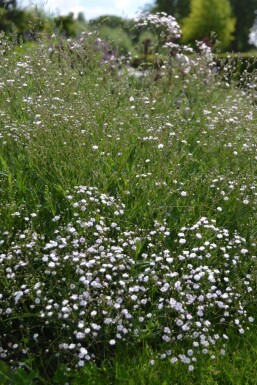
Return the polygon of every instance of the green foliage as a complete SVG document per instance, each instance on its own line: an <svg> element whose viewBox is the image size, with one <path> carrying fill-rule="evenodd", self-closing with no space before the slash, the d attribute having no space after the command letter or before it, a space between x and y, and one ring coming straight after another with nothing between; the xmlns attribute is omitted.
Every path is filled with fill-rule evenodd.
<svg viewBox="0 0 257 385"><path fill-rule="evenodd" d="M98 26L96 27L106 26L112 28L124 27L125 20L121 17L114 15L103 15L101 16L90 20L89 24L91 25L89 26Z"/></svg>
<svg viewBox="0 0 257 385"><path fill-rule="evenodd" d="M250 30L253 25L256 18L257 0L249 0L245 3L244 1L240 0L230 0L230 2L236 21L235 27L234 36L235 37L230 46L230 49L234 51L246 51L250 48L249 39L249 34Z"/></svg>
<svg viewBox="0 0 257 385"><path fill-rule="evenodd" d="M75 19L74 18L74 14L72 13L68 14L70 15L63 16L59 16L54 19L56 26L61 34L63 34L68 37L73 37L77 35Z"/></svg>
<svg viewBox="0 0 257 385"><path fill-rule="evenodd" d="M128 54L128 53L133 51L133 48L132 43L128 35L122 28L118 27L109 27L104 25L100 28L99 32L100 36L107 41L110 45L117 53L122 54Z"/></svg>
<svg viewBox="0 0 257 385"><path fill-rule="evenodd" d="M183 20L183 41L187 43L193 42L196 40L206 40L210 39L213 32L216 34L220 43L220 48L225 49L233 39L233 33L235 25L235 20L232 16L231 7L228 0L191 0L191 11L189 16Z"/></svg>
<svg viewBox="0 0 257 385"><path fill-rule="evenodd" d="M101 385L167 385L171 384L178 385L203 385L256 385L256 380L255 376L257 368L257 348L256 350L257 339L254 332L247 338L240 340L233 333L229 336L232 339L230 347L226 355L213 360L207 357L199 357L199 369L192 373L189 373L185 365L175 366L165 360L160 360L153 362L154 349L146 345L138 346L138 349L131 349L127 347L120 348L112 359L103 361L100 366L95 363L88 363L83 369L70 370L63 364L59 365L52 376L47 378L47 372L45 378L40 377L37 372L30 367L13 371L4 362L0 361L0 381L1 385L30 385L34 384L53 385L63 385L66 383L73 385L90 385L94 384Z"/></svg>
<svg viewBox="0 0 257 385"><path fill-rule="evenodd" d="M79 12L77 17L77 21L83 24L87 23L86 22L85 16L83 12Z"/></svg>
<svg viewBox="0 0 257 385"><path fill-rule="evenodd" d="M0 381L1 385L32 385L36 383L34 382L39 380L38 373L37 371L30 368L20 368L14 371L12 371L8 365L3 361L0 361Z"/></svg>
<svg viewBox="0 0 257 385"><path fill-rule="evenodd" d="M0 7L7 9L12 8L16 8L17 4L17 1L15 0L0 0Z"/></svg>
<svg viewBox="0 0 257 385"><path fill-rule="evenodd" d="M42 10L35 8L29 9L25 11L18 8L8 9L0 8L0 30L1 30L7 33L16 33L20 38L21 36L25 39L35 39L38 33L43 31L47 33L53 31L54 25L53 20L46 14Z"/></svg>
<svg viewBox="0 0 257 385"><path fill-rule="evenodd" d="M7 32L15 32L19 33L23 32L27 28L26 19L25 13L21 10L15 9L8 10L4 8L0 8L0 30Z"/></svg>
<svg viewBox="0 0 257 385"><path fill-rule="evenodd" d="M122 33L126 41L128 37L125 37L124 32L126 33L126 34L133 43L138 41L139 31L133 27L136 25L133 19L125 19L121 17L113 15L104 15L94 19L90 20L89 22L89 26L95 28L100 29L100 30L105 27L107 27L111 29L122 30Z"/></svg>
<svg viewBox="0 0 257 385"><path fill-rule="evenodd" d="M32 8L25 11L24 14L24 19L27 27L23 27L23 30L20 30L20 34L22 31L24 36L24 32L33 34L40 33L50 33L53 31L54 27L54 22L52 18L46 13L42 9L35 7L37 8Z"/></svg>
<svg viewBox="0 0 257 385"><path fill-rule="evenodd" d="M16 33L19 37L22 36L26 40L36 39L38 37L38 33L52 33L56 27L63 34L68 37L78 35L78 33L88 29L87 25L81 13L76 21L72 13L66 16L59 16L54 18L47 14L42 9L36 8L31 8L24 10L14 7L7 8L5 7L0 7L0 30L4 31L7 33Z"/></svg>

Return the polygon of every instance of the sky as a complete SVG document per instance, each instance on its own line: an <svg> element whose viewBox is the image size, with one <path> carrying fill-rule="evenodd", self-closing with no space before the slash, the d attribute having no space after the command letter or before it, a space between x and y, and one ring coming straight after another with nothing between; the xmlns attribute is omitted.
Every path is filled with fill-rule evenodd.
<svg viewBox="0 0 257 385"><path fill-rule="evenodd" d="M86 19L87 20L97 17L101 15L116 15L121 16L125 18L130 18L135 17L138 12L142 11L142 10L146 4L151 4L155 1L151 0L18 0L17 2L18 6L23 8L36 5L41 8L44 8L45 10L55 14L67 15L69 12L73 12L76 17L79 12L83 12Z"/></svg>

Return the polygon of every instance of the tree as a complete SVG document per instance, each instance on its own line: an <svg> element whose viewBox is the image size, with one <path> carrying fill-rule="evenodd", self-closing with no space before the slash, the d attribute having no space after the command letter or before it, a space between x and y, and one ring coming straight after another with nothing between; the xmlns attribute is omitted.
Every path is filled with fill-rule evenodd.
<svg viewBox="0 0 257 385"><path fill-rule="evenodd" d="M154 12L165 12L170 15L174 16L178 21L188 16L190 11L190 0L156 0L155 3L154 7L149 11Z"/></svg>
<svg viewBox="0 0 257 385"><path fill-rule="evenodd" d="M83 24L87 23L86 22L85 16L83 12L79 12L77 16L77 21Z"/></svg>
<svg viewBox="0 0 257 385"><path fill-rule="evenodd" d="M131 41L136 42L138 41L139 34L137 30L134 28L135 24L134 20L132 19L126 19L119 16L113 15L102 15L102 16L89 20L89 26L95 28L95 27L100 29L103 27L107 27L111 29L118 29L118 28L126 33Z"/></svg>
<svg viewBox="0 0 257 385"><path fill-rule="evenodd" d="M191 0L191 11L188 17L183 20L182 24L183 40L187 43L193 42L196 40L203 40L208 41L210 38L212 33L215 32L220 43L220 48L224 49L230 44L233 39L233 33L235 26L235 18L232 17L232 11L229 0Z"/></svg>
<svg viewBox="0 0 257 385"><path fill-rule="evenodd" d="M235 38L231 45L231 49L235 51L244 51L248 50L251 46L249 43L249 36L250 30L254 23L256 18L257 4L257 0L248 0L245 2L242 0L230 0L231 8L232 6L233 13L236 18L235 32L234 33Z"/></svg>
<svg viewBox="0 0 257 385"><path fill-rule="evenodd" d="M112 28L124 28L128 20L123 18L119 16L113 15L103 15L93 19L92 18L89 22L90 27L91 26L95 26L99 27L104 26Z"/></svg>
<svg viewBox="0 0 257 385"><path fill-rule="evenodd" d="M5 8L7 9L12 8L16 8L17 2L16 0L0 0L0 8Z"/></svg>
<svg viewBox="0 0 257 385"><path fill-rule="evenodd" d="M0 31L3 31L7 33L17 33L19 36L28 29L28 23L25 12L23 10L17 9L12 9L8 10L5 8L0 7Z"/></svg>
<svg viewBox="0 0 257 385"><path fill-rule="evenodd" d="M74 15L72 12L65 16L59 16L55 18L54 19L55 24L58 29L60 33L62 33L68 37L75 36L76 36L77 33L75 19L74 20Z"/></svg>

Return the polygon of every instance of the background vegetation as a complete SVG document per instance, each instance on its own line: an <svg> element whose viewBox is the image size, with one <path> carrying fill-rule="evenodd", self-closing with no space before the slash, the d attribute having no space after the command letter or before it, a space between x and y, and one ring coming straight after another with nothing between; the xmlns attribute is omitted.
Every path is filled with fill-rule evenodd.
<svg viewBox="0 0 257 385"><path fill-rule="evenodd" d="M151 12L164 12L175 17L180 23L182 27L185 43L191 43L196 39L200 39L209 40L211 45L214 34L220 42L219 50L239 52L244 52L254 47L249 40L249 34L255 25L255 21L257 5L257 0L249 0L246 7L242 1L238 0L222 0L218 2L213 1L195 0L156 0L155 3L148 5L145 10ZM40 9L18 9L15 1L0 1L0 30L7 32L14 32L26 40L35 38L38 32L53 30L54 27L66 37L78 35L81 32L96 27L101 29L103 38L108 39L111 43L112 48L125 53L130 52L134 54L141 50L142 52L142 45L138 45L139 39L139 31L134 28L135 24L133 20L125 19L116 16L104 15L93 20L86 21L82 12L75 18L73 14L59 16L47 15Z"/></svg>

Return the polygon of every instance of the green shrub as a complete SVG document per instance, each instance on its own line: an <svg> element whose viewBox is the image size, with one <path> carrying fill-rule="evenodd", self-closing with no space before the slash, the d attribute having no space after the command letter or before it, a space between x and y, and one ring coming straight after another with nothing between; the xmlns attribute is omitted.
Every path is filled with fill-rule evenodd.
<svg viewBox="0 0 257 385"><path fill-rule="evenodd" d="M182 21L183 41L190 44L196 40L211 40L211 33L216 33L220 43L220 48L225 49L233 39L233 33L235 26L235 20L232 16L232 12L230 4L228 0L191 0L191 12L187 18Z"/></svg>

